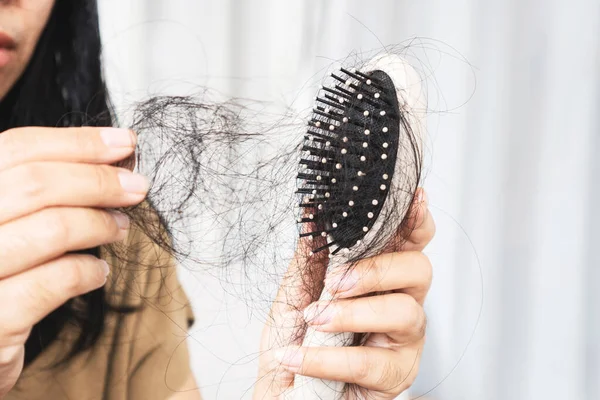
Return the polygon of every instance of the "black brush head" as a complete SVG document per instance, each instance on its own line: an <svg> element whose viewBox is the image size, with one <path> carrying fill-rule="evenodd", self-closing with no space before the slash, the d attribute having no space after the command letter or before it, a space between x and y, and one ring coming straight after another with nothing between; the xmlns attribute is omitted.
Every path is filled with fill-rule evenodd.
<svg viewBox="0 0 600 400"><path fill-rule="evenodd" d="M301 237L329 236L328 244L320 246L315 245L312 251L316 253L332 246L331 255L345 248L350 248L358 243L373 226L385 203L394 173L399 144L400 126L400 112L396 89L390 76L381 70L364 72L343 69L332 74L333 84L320 90L303 144L297 193L302 194L301 209L302 216L297 222L311 224L311 232L301 233Z"/></svg>

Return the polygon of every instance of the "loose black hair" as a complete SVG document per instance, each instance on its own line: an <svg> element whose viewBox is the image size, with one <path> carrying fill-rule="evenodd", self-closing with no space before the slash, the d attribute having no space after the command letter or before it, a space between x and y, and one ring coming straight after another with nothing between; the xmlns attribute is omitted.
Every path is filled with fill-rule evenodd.
<svg viewBox="0 0 600 400"><path fill-rule="evenodd" d="M54 126L58 127L87 126L113 126L113 117L110 111L110 104L102 74L101 63L101 45L96 0L57 0L30 61L23 74L0 104L0 133L11 128L29 126ZM72 323L80 328L80 332L71 349L62 361L67 361L75 355L91 347L96 343L104 329L107 306L104 287L67 302L34 326L25 346L25 365L29 364L54 341L67 323ZM100 248L93 248L81 252L98 256Z"/></svg>

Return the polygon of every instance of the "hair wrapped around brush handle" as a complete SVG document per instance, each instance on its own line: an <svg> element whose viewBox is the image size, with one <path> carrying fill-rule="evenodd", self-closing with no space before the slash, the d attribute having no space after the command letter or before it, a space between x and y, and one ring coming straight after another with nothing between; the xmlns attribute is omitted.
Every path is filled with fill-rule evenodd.
<svg viewBox="0 0 600 400"><path fill-rule="evenodd" d="M408 212L419 180L425 130L426 98L419 75L404 59L394 54L380 54L361 67L359 71L342 69L349 77L347 82L332 74L339 83L329 88L324 88L325 98L316 98L326 107L316 106L304 148L310 154L303 162L309 166L311 174L304 169L300 175L304 180L304 194L312 193L313 199L302 205L315 210L315 214L298 221L320 224L312 236L327 236L327 245L314 250L316 253L328 247L330 254L328 270L343 268L351 261L364 256L381 254L397 233L400 223ZM298 400L340 400L347 389L345 383L329 381L297 375L294 382L294 388L285 399ZM317 331L309 327L304 338L303 347L338 347L351 345L354 340L354 333L330 333ZM393 103L401 115L395 127L387 126L390 122L382 108ZM332 300L332 295L324 289L319 300L326 302ZM391 87L393 101L385 97L385 91ZM386 172L382 166L386 162L393 163ZM373 182L373 171L377 171L375 178L384 180ZM397 128L396 140L389 136ZM361 175L370 177L369 181L361 181ZM363 190L371 190L366 198ZM369 166L369 158L376 158ZM339 208L340 202L347 208ZM343 106L336 105L337 99Z"/></svg>
<svg viewBox="0 0 600 400"><path fill-rule="evenodd" d="M294 383L293 400L310 400L314 399L325 400L335 400L339 399L344 391L345 383L341 382L329 381L296 375ZM354 333L343 332L339 333L320 332L308 326L302 345L306 347L343 347L351 345L354 339ZM342 267L345 260L335 256L330 259L328 268ZM323 290L318 301L332 301L332 296L327 290Z"/></svg>

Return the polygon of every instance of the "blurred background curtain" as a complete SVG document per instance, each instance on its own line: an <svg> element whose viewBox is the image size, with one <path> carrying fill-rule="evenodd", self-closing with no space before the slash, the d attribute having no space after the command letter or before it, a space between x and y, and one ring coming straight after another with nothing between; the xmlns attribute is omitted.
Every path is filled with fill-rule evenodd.
<svg viewBox="0 0 600 400"><path fill-rule="evenodd" d="M318 1L100 0L107 77L117 108L126 109L133 101L155 94L190 94L199 86L211 87L227 95L278 102L301 111L310 108L316 85L331 62L360 59L360 55L387 45L408 45L406 53L424 76L430 99L425 185L438 226L437 236L426 252L434 263L434 282L426 305L429 318L428 340L420 375L410 395L445 400L503 400L600 399L600 158L600 2L596 0L456 0ZM244 301L228 290L211 274L183 270L182 274L198 319L189 339L194 367L205 399L250 398L261 326Z"/></svg>

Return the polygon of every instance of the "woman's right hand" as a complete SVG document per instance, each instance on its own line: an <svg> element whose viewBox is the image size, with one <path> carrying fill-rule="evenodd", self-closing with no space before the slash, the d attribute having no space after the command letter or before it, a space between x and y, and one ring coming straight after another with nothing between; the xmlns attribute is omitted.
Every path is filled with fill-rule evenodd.
<svg viewBox="0 0 600 400"><path fill-rule="evenodd" d="M109 270L105 262L91 255L69 254L71 252L123 240L128 232L129 222L126 216L104 209L136 205L144 200L148 190L148 184L145 178L126 169L109 165L130 156L134 152L136 137L132 131L106 128L31 128L13 129L0 134L0 399L13 387L22 371L24 358L24 346L33 325L71 298L99 288L105 284Z"/></svg>

